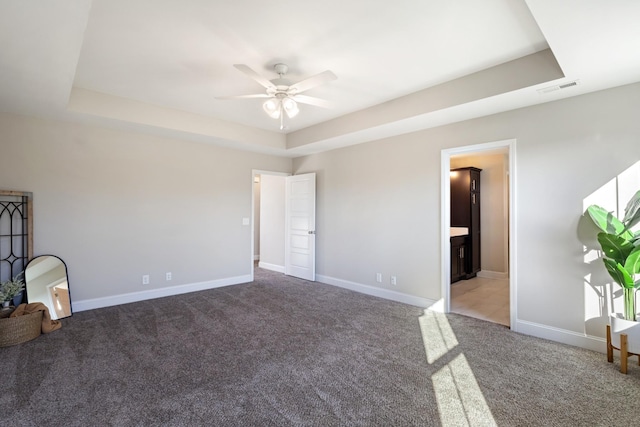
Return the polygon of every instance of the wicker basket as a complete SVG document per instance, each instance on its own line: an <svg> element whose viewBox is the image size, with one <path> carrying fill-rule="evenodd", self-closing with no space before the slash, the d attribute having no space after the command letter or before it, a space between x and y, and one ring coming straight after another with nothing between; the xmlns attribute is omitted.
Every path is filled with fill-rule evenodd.
<svg viewBox="0 0 640 427"><path fill-rule="evenodd" d="M41 334L42 326L42 321L43 311L38 311L33 313L14 317L10 317L0 318L0 347L6 347L26 342L36 338Z"/></svg>

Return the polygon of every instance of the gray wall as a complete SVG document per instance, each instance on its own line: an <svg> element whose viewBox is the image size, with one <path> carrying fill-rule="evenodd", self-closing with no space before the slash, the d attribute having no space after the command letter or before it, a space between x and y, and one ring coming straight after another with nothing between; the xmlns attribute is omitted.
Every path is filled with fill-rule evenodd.
<svg viewBox="0 0 640 427"><path fill-rule="evenodd" d="M56 254L67 263L73 303L102 298L107 298L84 308L133 300L107 297L142 292L141 297L160 296L164 294L152 290L188 284L224 284L245 280L252 273L251 225L243 225L243 218L252 218L252 169L290 172L291 159L282 158L123 131L0 114L0 188L31 191L34 197L34 254ZM141 285L142 274L150 274L150 285ZM173 281L165 281L165 272L172 272Z"/></svg>
<svg viewBox="0 0 640 427"><path fill-rule="evenodd" d="M585 277L602 269L601 261L586 263L584 237L579 235L578 225L584 210L584 201L596 190L636 163L640 157L640 83L614 89L549 103L310 156L294 160L294 173L316 172L318 181L317 198L317 228L324 231L317 236L317 273L326 278L338 278L372 287L380 287L436 301L441 298L440 209L440 159L442 149L517 138L516 179L517 263L517 329L569 342L589 334L603 336L606 313L590 319L592 309L584 304L596 290L587 283ZM382 285L375 283L375 272L398 276L398 285L392 288L384 280ZM590 345L578 339L577 345Z"/></svg>

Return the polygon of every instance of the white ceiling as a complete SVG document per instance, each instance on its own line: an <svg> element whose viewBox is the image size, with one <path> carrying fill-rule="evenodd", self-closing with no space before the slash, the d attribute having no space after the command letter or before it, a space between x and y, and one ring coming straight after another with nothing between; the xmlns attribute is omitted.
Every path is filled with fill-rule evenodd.
<svg viewBox="0 0 640 427"><path fill-rule="evenodd" d="M640 2L633 0L482 0L394 0L307 1L299 0L235 0L231 2L204 0L31 0L4 0L0 6L0 111L100 124L281 155L296 156L362 142L639 81L640 70ZM339 78L305 93L331 101L332 109L302 105L300 115L287 121L285 132L261 110L261 100L217 100L217 96L263 92L262 87L232 66L244 63L268 79L277 78L272 66L281 61L291 67L287 78L293 83L328 69ZM536 90L578 79L580 85L542 95Z"/></svg>

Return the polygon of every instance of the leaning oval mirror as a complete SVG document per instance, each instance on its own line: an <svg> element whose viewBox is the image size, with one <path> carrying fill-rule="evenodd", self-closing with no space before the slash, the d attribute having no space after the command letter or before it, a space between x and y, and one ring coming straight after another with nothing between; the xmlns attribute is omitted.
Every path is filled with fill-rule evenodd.
<svg viewBox="0 0 640 427"><path fill-rule="evenodd" d="M33 258L27 265L25 272L25 278L27 297L29 303L41 302L47 306L52 320L68 317L72 315L68 280L66 264L60 258L50 255L44 255Z"/></svg>

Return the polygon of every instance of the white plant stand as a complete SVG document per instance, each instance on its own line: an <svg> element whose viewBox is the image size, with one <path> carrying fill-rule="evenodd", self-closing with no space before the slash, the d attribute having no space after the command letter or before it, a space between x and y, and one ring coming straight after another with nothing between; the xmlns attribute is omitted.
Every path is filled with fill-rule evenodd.
<svg viewBox="0 0 640 427"><path fill-rule="evenodd" d="M620 315L610 314L610 325L607 325L606 338L607 336L607 361L613 363L613 349L620 351L620 372L626 374L627 372L628 356L637 356L639 366L640 364L640 322L636 321L625 320Z"/></svg>

